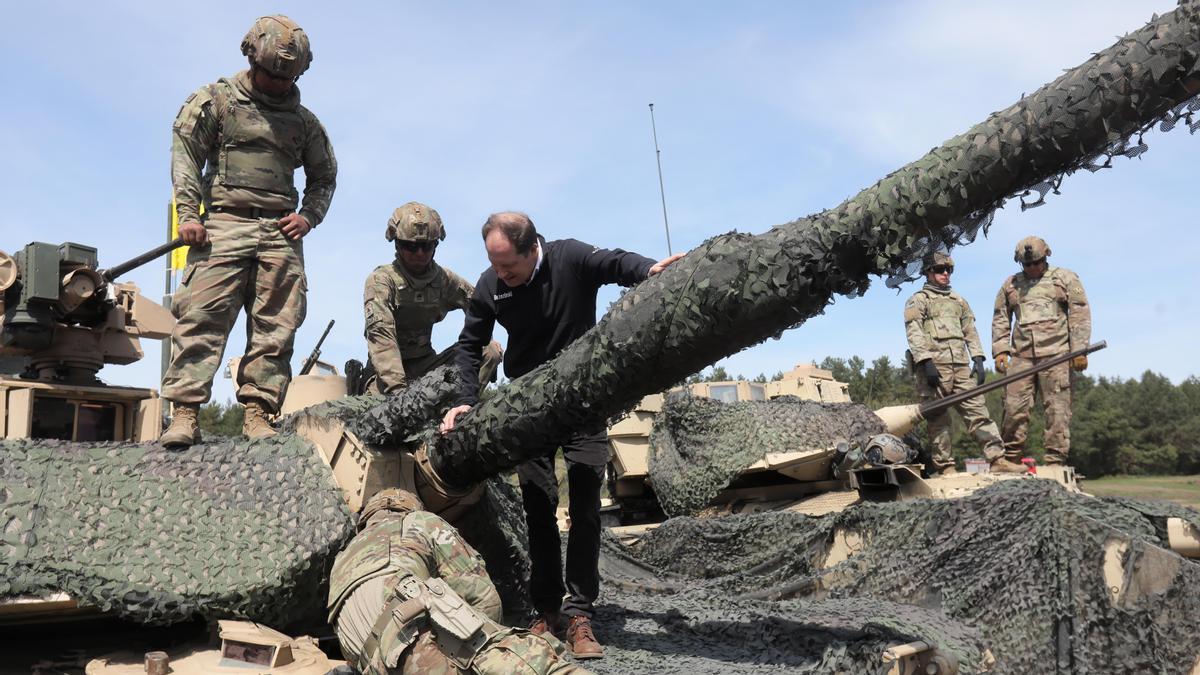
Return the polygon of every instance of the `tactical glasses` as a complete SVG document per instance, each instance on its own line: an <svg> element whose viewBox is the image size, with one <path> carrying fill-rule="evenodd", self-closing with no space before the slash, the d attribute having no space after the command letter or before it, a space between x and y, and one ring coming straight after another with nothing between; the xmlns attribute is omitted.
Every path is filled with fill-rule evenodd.
<svg viewBox="0 0 1200 675"><path fill-rule="evenodd" d="M1044 261L1044 257L1043 259L1039 259L1035 261L1029 262L1022 262L1022 267L1031 267L1039 264Z"/></svg>
<svg viewBox="0 0 1200 675"><path fill-rule="evenodd" d="M929 268L929 272L930 271L936 274L953 273L954 267L950 265L936 265Z"/></svg>
<svg viewBox="0 0 1200 675"><path fill-rule="evenodd" d="M398 244L401 249L411 253L432 251L436 249L438 241L399 241Z"/></svg>

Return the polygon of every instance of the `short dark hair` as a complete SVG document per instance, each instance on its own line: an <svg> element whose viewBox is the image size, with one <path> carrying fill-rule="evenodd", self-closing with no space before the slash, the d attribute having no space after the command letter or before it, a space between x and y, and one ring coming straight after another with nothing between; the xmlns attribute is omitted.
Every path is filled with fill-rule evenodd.
<svg viewBox="0 0 1200 675"><path fill-rule="evenodd" d="M524 256L530 255L535 249L537 242L537 234L535 226L529 216L524 213L513 211L495 213L489 216L482 228L482 236L485 241L492 231L499 229L507 240L512 244L517 254Z"/></svg>

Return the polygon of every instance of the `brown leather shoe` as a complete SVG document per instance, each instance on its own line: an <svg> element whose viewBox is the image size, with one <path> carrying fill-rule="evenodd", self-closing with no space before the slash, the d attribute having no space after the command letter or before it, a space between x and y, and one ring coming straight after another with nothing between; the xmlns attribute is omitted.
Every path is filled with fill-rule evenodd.
<svg viewBox="0 0 1200 675"><path fill-rule="evenodd" d="M571 616L569 622L567 630L567 643L575 659L601 658L603 654L603 648L594 636L589 618L584 616Z"/></svg>
<svg viewBox="0 0 1200 675"><path fill-rule="evenodd" d="M562 630L561 614L557 613L543 613L533 620L529 627L529 631L536 635L544 635L548 634L555 635L561 634Z"/></svg>

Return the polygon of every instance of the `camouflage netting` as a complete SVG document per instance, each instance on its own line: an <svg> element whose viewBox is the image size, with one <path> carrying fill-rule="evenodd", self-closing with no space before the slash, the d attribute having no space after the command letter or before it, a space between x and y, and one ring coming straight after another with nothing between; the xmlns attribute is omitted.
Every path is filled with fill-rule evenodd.
<svg viewBox="0 0 1200 675"><path fill-rule="evenodd" d="M69 443L54 441L0 441L0 597L65 592L81 603L145 623L168 624L201 615L212 617L246 617L280 626L308 617L323 605L326 568L354 529L341 495L312 446L292 435L273 439L202 444L183 451L168 451L155 444Z"/></svg>
<svg viewBox="0 0 1200 675"><path fill-rule="evenodd" d="M742 471L768 454L827 450L840 441L858 441L885 431L883 421L865 406L851 403L819 403L788 396L766 401L728 403L682 393L669 395L655 420L650 439L650 480L664 512L669 515L694 514L704 507Z"/></svg>
<svg viewBox="0 0 1200 675"><path fill-rule="evenodd" d="M1074 168L1093 165L1107 153L1128 153L1125 139L1139 135L1156 122L1190 121L1200 43L1197 2L1188 1L1029 95L834 208L775 228L760 236L732 233L712 238L670 268L626 293L599 324L552 361L526 375L477 408L431 450L431 457L442 478L464 486L522 462L524 449L544 447L580 428L595 428L648 393L663 390L704 367L821 313L836 295L858 296L867 290L872 275L911 276L910 265L933 248L970 241L1004 199L1027 189L1040 190Z"/></svg>
<svg viewBox="0 0 1200 675"><path fill-rule="evenodd" d="M1200 526L1200 512L1171 504L1095 498L1069 493L1052 481L1031 479L1006 480L964 499L865 504L819 518L786 512L708 519L674 518L630 547L606 540L603 564L604 582L597 630L607 648L605 660L587 664L600 673L653 672L723 673L790 672L880 673L880 652L890 644L923 639L958 657L964 673L977 672L986 664L985 648L997 659L992 673L1189 672L1200 653L1200 564L1165 549L1165 517L1180 516ZM1129 542L1122 559L1127 590L1115 594L1102 572L1109 538ZM822 569L836 531L856 532L864 540L849 560Z"/></svg>

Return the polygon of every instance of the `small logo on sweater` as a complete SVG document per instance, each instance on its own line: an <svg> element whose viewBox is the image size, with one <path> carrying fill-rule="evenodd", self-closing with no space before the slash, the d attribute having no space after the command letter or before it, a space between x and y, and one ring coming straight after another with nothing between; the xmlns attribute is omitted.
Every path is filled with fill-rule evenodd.
<svg viewBox="0 0 1200 675"><path fill-rule="evenodd" d="M507 292L496 294L494 294L494 301L498 301L500 300L509 298L513 296L513 291L507 291Z"/></svg>

